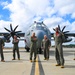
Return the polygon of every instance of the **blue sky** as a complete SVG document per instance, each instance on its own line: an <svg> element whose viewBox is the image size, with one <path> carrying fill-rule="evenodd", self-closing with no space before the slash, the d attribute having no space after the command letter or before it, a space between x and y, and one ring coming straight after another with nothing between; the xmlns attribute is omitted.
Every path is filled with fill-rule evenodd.
<svg viewBox="0 0 75 75"><path fill-rule="evenodd" d="M53 28L57 27L58 23L61 27L62 28L65 24L66 26L65 30L71 30L69 31L74 33L75 31L75 9L74 11L75 7L75 0L64 0L66 1L62 0L0 0L0 28L1 32L7 32L4 30L4 26L5 27L9 28L10 23L14 24L13 25L13 29L16 25L19 25L18 30L22 30L22 32L25 32L28 27L35 21L42 21L47 25L51 32L55 32L53 30Z"/></svg>
<svg viewBox="0 0 75 75"><path fill-rule="evenodd" d="M10 20L9 16L10 18L10 11L8 9L4 9L4 5L3 7L2 3L8 1L6 2L11 3L11 0L0 0L0 17L1 15L0 20L9 21Z"/></svg>

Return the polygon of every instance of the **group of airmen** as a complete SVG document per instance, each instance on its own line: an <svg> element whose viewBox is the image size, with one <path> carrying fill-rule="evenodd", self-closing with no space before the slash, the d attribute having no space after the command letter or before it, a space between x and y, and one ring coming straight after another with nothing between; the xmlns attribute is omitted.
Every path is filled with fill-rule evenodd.
<svg viewBox="0 0 75 75"><path fill-rule="evenodd" d="M55 45L55 58L57 63L56 66L61 66L61 68L64 68L64 58L63 53L62 42L63 38L62 40L62 35L59 31L59 30L58 26L55 30L56 30L54 35ZM38 39L37 36L34 35L36 35L35 32L34 32L31 37L31 41L30 52L30 62L32 62L33 52L34 54L34 62L36 62L37 52L37 43ZM46 35L44 35L44 37L41 43L41 47L44 51L44 60L49 60L49 52L51 44L51 39L50 41ZM18 48L19 39L18 41L17 36L14 36L12 43L13 43L13 59L11 60L15 60L15 52L17 51L18 60L20 60L19 47ZM4 43L2 39L0 39L0 47L1 61L4 62L5 62L4 59L3 53Z"/></svg>
<svg viewBox="0 0 75 75"><path fill-rule="evenodd" d="M15 35L12 42L13 46L13 59L11 60L15 60L15 52L17 52L18 61L19 59L20 61L20 56L18 44L19 42L19 38L18 40L16 35ZM5 45L3 39L0 38L0 48L1 60L3 62L5 62L3 53L4 45Z"/></svg>
<svg viewBox="0 0 75 75"><path fill-rule="evenodd" d="M59 28L57 27L56 27L54 36L55 44L55 58L57 63L56 66L61 66L61 68L64 68L64 62L63 51L62 44L62 40L65 40L62 38L62 34L59 32ZM50 41L46 35L45 34L41 44L41 47L44 51L44 60L49 60L49 52L51 44L51 39ZM36 61L37 51L37 46L36 48L37 44L37 40L38 40L36 36L35 37L35 32L34 32L31 37L31 41L30 54L30 62L32 62L32 56L34 52L34 63Z"/></svg>

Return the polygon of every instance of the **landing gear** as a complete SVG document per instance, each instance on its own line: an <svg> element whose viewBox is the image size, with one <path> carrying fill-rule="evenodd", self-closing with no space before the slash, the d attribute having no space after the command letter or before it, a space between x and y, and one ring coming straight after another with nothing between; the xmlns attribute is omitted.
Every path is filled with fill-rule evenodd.
<svg viewBox="0 0 75 75"><path fill-rule="evenodd" d="M30 48L26 46L25 47L25 48L28 53Z"/></svg>
<svg viewBox="0 0 75 75"><path fill-rule="evenodd" d="M42 54L42 49L40 47L38 50L39 54Z"/></svg>
<svg viewBox="0 0 75 75"><path fill-rule="evenodd" d="M28 47L26 51L29 52L29 48Z"/></svg>

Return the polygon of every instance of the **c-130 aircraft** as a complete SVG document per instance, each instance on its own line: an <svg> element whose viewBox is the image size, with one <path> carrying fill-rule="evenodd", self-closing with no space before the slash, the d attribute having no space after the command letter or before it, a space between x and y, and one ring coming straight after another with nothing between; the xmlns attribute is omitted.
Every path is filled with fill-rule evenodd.
<svg viewBox="0 0 75 75"><path fill-rule="evenodd" d="M52 39L50 38L53 37L54 33L51 33L48 27L42 22L38 22L34 21L34 22L29 28L25 34L25 46L26 44L25 48L28 52L30 48L31 40L30 39L33 32L35 32L36 35L38 39L37 45L38 43L37 47L39 51L40 55L42 53L41 44L42 41L44 37L44 35L48 35L47 36L51 42ZM66 39L62 42L66 43L64 42L68 42L72 41L72 38L69 38L69 36L75 36L75 33L67 33L70 31L64 31L64 30L66 26L63 27L61 31L59 24L58 26L59 30L62 35L63 33L63 35L65 38ZM53 30L55 31L54 27Z"/></svg>
<svg viewBox="0 0 75 75"><path fill-rule="evenodd" d="M38 38L37 47L40 54L42 53L41 44L41 42L44 37L44 35L48 35L46 36L50 39L48 40L51 40L51 36L52 38L54 33L51 33L48 27L42 22L38 22L34 21L34 22L25 33L23 33L20 31L16 31L16 30L18 26L18 24L13 30L12 25L11 23L10 26L10 30L6 28L4 28L5 30L9 32L10 33L0 33L1 36L2 34L2 37L0 37L1 38L6 42L9 43L10 41L10 37L14 38L12 37L15 35L20 38L20 37L24 37L24 39L20 39L20 40L25 41L25 48L28 53L30 49L31 40L31 36L34 31L35 33L35 34L37 37ZM64 30L66 26L63 27L61 31L59 24L58 27L60 31L60 33L64 35L65 39L63 42L66 43L64 42L68 42L73 41L71 40L73 39L68 37L71 36L75 37L75 33L67 33L70 31L64 31ZM56 30L54 29L53 29L54 31Z"/></svg>

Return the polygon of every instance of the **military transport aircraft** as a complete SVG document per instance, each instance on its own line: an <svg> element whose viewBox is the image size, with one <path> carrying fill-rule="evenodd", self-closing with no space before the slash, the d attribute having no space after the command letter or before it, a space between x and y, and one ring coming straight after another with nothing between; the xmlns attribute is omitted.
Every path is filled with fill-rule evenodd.
<svg viewBox="0 0 75 75"><path fill-rule="evenodd" d="M54 33L51 33L48 27L42 22L38 22L34 21L34 22L29 28L25 34L25 44L26 44L25 48L28 52L30 47L31 42L30 38L32 33L35 32L36 35L38 39L37 45L38 43L37 47L38 45L37 49L38 48L40 55L42 53L41 44L42 38L43 40L44 35L48 35L46 36L50 39L48 40L51 40L51 36L52 38ZM70 31L64 31L64 30L66 26L63 27L61 31L59 24L58 27L60 31L61 34L64 34L65 40L62 42L69 42L73 39L68 37L69 36L75 36L75 34L71 33L67 33ZM54 31L56 30L54 29L53 29Z"/></svg>
<svg viewBox="0 0 75 75"><path fill-rule="evenodd" d="M50 32L49 28L43 22L36 22L35 20L34 23L29 27L29 29L24 33L21 32L21 31L16 31L16 29L17 29L18 25L14 29L12 28L12 24L10 24L10 30L6 28L4 28L6 31L8 31L9 33L0 33L0 35L2 35L2 37L0 37L1 38L4 39L5 42L9 43L10 42L10 37L12 37L13 38L14 35L15 35L20 38L20 37L26 37L23 39L22 40L25 41L25 48L27 50L27 53L29 50L30 49L31 39L30 39L33 32L35 32L35 33L38 39L38 42L37 42L37 47L40 54L42 53L42 49L41 49L41 42L44 36L44 35L47 35L48 38L49 38L50 41L52 36L53 37L53 33ZM72 38L69 38L69 36L72 36L75 37L75 33L68 33L69 31L64 31L64 30L66 26L64 26L61 30L59 25L58 25L58 28L59 28L61 34L63 34L63 36L65 37L65 40L63 42L70 42L72 40ZM55 29L53 29L55 31ZM20 40L21 40L21 39Z"/></svg>

